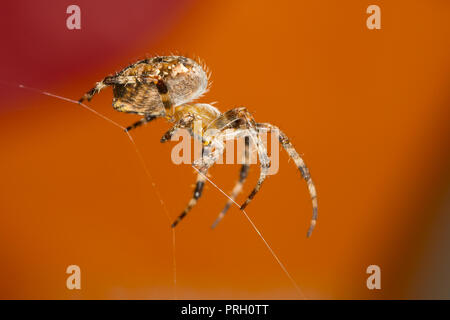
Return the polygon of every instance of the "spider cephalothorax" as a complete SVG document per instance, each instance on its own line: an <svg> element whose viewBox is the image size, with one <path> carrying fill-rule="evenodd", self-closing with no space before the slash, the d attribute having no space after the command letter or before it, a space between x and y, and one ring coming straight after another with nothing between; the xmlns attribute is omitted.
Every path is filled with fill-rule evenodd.
<svg viewBox="0 0 450 320"><path fill-rule="evenodd" d="M276 127L267 123L256 123L252 116L245 107L235 108L223 113L216 108L209 104L191 102L206 92L208 87L208 75L200 64L191 59L180 56L159 56L139 61L127 67L114 75L105 78L83 96L80 101L89 100L102 89L108 86L113 87L113 107L118 111L143 115L143 118L125 129L128 131L158 118L162 117L173 123L173 127L162 136L161 143L169 140L178 129L187 129L195 139L201 139L204 147L203 156L193 164L199 171L194 193L186 208L172 225L173 228L178 224L197 202L201 195L208 170L220 157L224 150L223 138L232 132L232 137L245 136L245 157L238 180L226 205L213 225L214 228L225 214L236 197L240 192L248 174L249 166L249 150L250 140L254 143L259 157L261 170L257 184L241 207L242 210L247 206L259 190L266 177L270 163L265 146L257 134L262 131L275 130L283 147L294 161L307 183L313 206L313 214L307 237L311 234L317 220L317 198L316 191L308 170L304 162L290 142L287 136ZM203 135L199 136L194 133L194 125L195 121L201 121Z"/></svg>

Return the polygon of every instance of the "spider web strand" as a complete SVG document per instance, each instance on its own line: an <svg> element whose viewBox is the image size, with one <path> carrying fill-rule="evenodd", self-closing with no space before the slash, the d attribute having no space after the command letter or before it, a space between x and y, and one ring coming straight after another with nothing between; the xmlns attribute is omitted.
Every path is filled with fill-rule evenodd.
<svg viewBox="0 0 450 320"><path fill-rule="evenodd" d="M78 105L91 112L106 121L123 130L132 144L144 170L157 196L165 214L171 223L171 219L166 206L159 192L152 176L137 145L129 132L125 131L125 128L116 122L86 105L75 100L34 88L19 84L18 83L17 87L51 97ZM282 270L286 275L302 298L306 299L302 291L281 261L248 215L245 210L241 210L244 215L267 248ZM173 267L174 289L174 295L176 300L176 292L177 283L176 260L175 255L176 251L175 242L175 230L172 228ZM239 208L241 206L219 187L210 179L199 171L196 167L192 166L192 167L235 205ZM11 86L12 84L1 82L3 84Z"/></svg>
<svg viewBox="0 0 450 320"><path fill-rule="evenodd" d="M106 121L123 130L134 147L136 153L157 197L162 207L164 212L170 223L171 219L166 206L159 192L152 176L137 145L132 137L129 132L126 131L126 128L109 118L84 104L72 99L61 96L38 89L19 84L14 85L0 81L0 83L4 85L16 87L44 95L64 101L79 105L85 109L91 112ZM176 251L175 244L175 231L172 227L172 251L174 287L174 299L178 299L176 294L177 290L176 288L177 284L177 276L176 259L175 255Z"/></svg>
<svg viewBox="0 0 450 320"><path fill-rule="evenodd" d="M243 212L246 218L265 245L282 270L291 282L301 297L305 300L305 296L300 288L296 282L287 270L283 263L281 261L270 246L252 220L248 215L245 210L239 210ZM218 190L231 201L240 209L240 205L236 202L225 192L219 187L210 179L194 166L191 166Z"/></svg>

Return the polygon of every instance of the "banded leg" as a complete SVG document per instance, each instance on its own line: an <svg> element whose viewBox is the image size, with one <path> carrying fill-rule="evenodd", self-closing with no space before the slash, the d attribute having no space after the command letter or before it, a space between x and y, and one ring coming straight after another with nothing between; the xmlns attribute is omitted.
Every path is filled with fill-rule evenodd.
<svg viewBox="0 0 450 320"><path fill-rule="evenodd" d="M190 114L187 114L186 116L181 119L170 129L161 137L160 142L163 143L171 139L175 132L179 130L180 129L187 129L189 130L191 135L193 135L192 132L192 124L194 120L194 116Z"/></svg>
<svg viewBox="0 0 450 320"><path fill-rule="evenodd" d="M195 189L192 197L187 206L183 211L172 224L171 227L174 228L187 214L196 204L199 198L201 197L203 189L205 182L205 177L207 173L207 169L203 169L198 173L197 178L197 180Z"/></svg>
<svg viewBox="0 0 450 320"><path fill-rule="evenodd" d="M238 108L232 109L226 112L212 122L208 127L219 129L217 130L223 131L229 128L238 129L244 129L248 131L253 142L257 147L259 159L260 159L260 176L256 186L241 207L243 211L260 189L267 176L268 169L270 165L270 161L267 155L266 148L258 136L257 131L256 124L252 116L245 107L240 107Z"/></svg>
<svg viewBox="0 0 450 320"><path fill-rule="evenodd" d="M82 98L80 98L78 102L81 103L86 100L89 101L91 100L94 95L98 93L103 89L107 87L108 85L104 83L104 80L101 81L96 83L96 86L84 94Z"/></svg>
<svg viewBox="0 0 450 320"><path fill-rule="evenodd" d="M249 136L245 136L245 145L244 158L244 162L241 167L239 178L234 187L230 196L231 199L228 200L225 206L216 219L211 228L215 228L217 225L223 218L238 195L241 191L247 177L249 169L249 148L250 140Z"/></svg>
<svg viewBox="0 0 450 320"><path fill-rule="evenodd" d="M193 196L184 210L177 218L172 225L172 227L175 227L187 214L197 203L198 199L201 197L206 178L206 174L207 174L209 168L217 161L218 157L216 157L210 162L208 162L208 164L201 167L197 176L197 181ZM207 147L205 147L205 152L207 153L209 152Z"/></svg>
<svg viewBox="0 0 450 320"><path fill-rule="evenodd" d="M90 90L86 93L85 93L81 99L79 99L79 103L81 103L86 100L89 101L93 98L93 96L97 94L103 89L111 85L118 84L122 84L135 83L135 79L133 79L130 77L121 77L117 75L115 76L110 76L106 77L101 81L97 82L95 87Z"/></svg>
<svg viewBox="0 0 450 320"><path fill-rule="evenodd" d="M134 123L126 128L125 131L127 131L127 132L138 127L146 124L150 122L158 117L157 115L146 115L145 117Z"/></svg>
<svg viewBox="0 0 450 320"><path fill-rule="evenodd" d="M312 217L309 228L307 232L307 237L310 236L316 224L318 214L317 195L316 191L315 186L312 180L308 169L305 163L293 146L290 141L288 137L277 127L273 125L267 123L265 124L257 124L257 127L272 130L276 130L279 134L279 140L283 147L286 151L290 157L294 161L300 172L302 177L306 181L312 202L313 212Z"/></svg>
<svg viewBox="0 0 450 320"><path fill-rule="evenodd" d="M125 76L117 74L113 76L106 76L103 80L96 83L96 86L83 95L82 99L79 99L79 103L81 103L85 100L90 101L94 95L98 94L101 90L109 86L112 86L120 84L125 85L131 85L139 83L145 83L152 82L156 84L158 91L161 94L160 90L166 92L163 94L167 94L167 89L164 83L158 85L159 80L153 77L149 77Z"/></svg>
<svg viewBox="0 0 450 320"><path fill-rule="evenodd" d="M250 136L253 140L257 147L259 160L260 160L260 175L256 185L244 203L241 205L240 209L243 210L245 209L260 189L267 176L268 169L270 166L270 161L268 157L266 149L263 143L254 131Z"/></svg>

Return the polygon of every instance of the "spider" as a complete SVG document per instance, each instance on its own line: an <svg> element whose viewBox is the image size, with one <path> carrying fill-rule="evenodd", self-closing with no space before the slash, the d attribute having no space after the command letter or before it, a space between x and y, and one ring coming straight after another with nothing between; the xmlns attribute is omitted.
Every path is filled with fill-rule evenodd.
<svg viewBox="0 0 450 320"><path fill-rule="evenodd" d="M317 221L317 197L315 187L308 170L304 162L291 143L288 137L277 127L268 123L256 123L253 117L245 107L238 107L222 113L216 108L209 104L192 102L207 91L209 76L202 65L191 59L181 56L158 56L138 61L111 76L106 77L84 95L79 101L81 103L85 100L90 101L92 97L106 87L111 86L113 90L113 107L118 111L137 114L144 117L125 129L129 131L148 123L158 118L164 118L174 125L161 138L162 143L168 141L177 130L186 129L194 139L201 139L203 147L203 156L193 163L198 172L195 189L192 197L184 210L173 223L172 227L176 226L196 204L201 196L208 170L219 158L224 151L222 139L231 132L232 138L244 136L245 146L244 159L239 176L228 201L212 226L214 228L223 218L236 197L241 191L249 170L249 145L251 139L256 148L260 164L260 174L256 185L240 208L243 211L259 191L266 177L270 163L265 147L257 133L267 130L274 130L278 133L280 143L295 163L307 184L312 202L313 212L309 228L307 232L307 238L311 235ZM194 132L194 122L200 120L204 134L200 136Z"/></svg>

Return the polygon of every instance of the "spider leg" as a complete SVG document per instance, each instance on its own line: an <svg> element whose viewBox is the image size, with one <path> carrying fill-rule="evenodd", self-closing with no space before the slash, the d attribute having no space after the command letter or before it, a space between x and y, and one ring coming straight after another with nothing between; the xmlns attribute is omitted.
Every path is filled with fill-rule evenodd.
<svg viewBox="0 0 450 320"><path fill-rule="evenodd" d="M209 168L215 163L220 155L217 151L212 159L209 157L210 153L209 147L205 147L204 151L206 156L208 156L208 160L202 164L200 168L197 176L197 180L193 195L187 206L183 211L172 224L172 227L175 227L187 214L197 203L199 198L201 197L206 178L207 173Z"/></svg>
<svg viewBox="0 0 450 320"><path fill-rule="evenodd" d="M172 224L171 227L174 228L187 214L196 204L199 198L201 197L205 181L205 177L207 173L207 168L203 168L205 169L201 169L197 176L197 180L195 189L194 190L193 196L190 201L189 201L187 206L183 211Z"/></svg>
<svg viewBox="0 0 450 320"><path fill-rule="evenodd" d="M250 138L247 136L245 136L245 149L244 162L241 167L239 178L234 187L230 196L231 199L228 200L225 206L216 219L211 228L215 228L217 225L223 218L229 209L233 202L241 191L247 177L249 169L249 148Z"/></svg>
<svg viewBox="0 0 450 320"><path fill-rule="evenodd" d="M86 100L89 101L91 100L93 96L100 92L100 91L108 86L105 82L106 78L105 79L101 81L96 83L96 86L84 94L82 98L80 98L78 102L81 103Z"/></svg>
<svg viewBox="0 0 450 320"><path fill-rule="evenodd" d="M316 224L318 214L317 197L315 186L311 178L308 168L303 160L297 152L291 143L288 137L277 127L270 124L267 123L263 124L257 124L257 128L263 128L271 130L277 130L279 134L279 140L283 147L291 158L292 158L299 170L304 180L306 181L309 191L312 202L313 212L312 217L309 228L307 232L307 237L310 236Z"/></svg>
<svg viewBox="0 0 450 320"><path fill-rule="evenodd" d="M270 161L268 157L266 149L263 143L260 139L255 132L251 131L252 132L250 136L253 140L257 146L258 154L260 162L260 175L256 185L246 200L241 206L240 209L243 210L245 209L260 189L267 176L267 173L270 166Z"/></svg>
<svg viewBox="0 0 450 320"><path fill-rule="evenodd" d="M188 129L191 135L193 135L192 130L192 125L194 120L194 116L190 114L186 114L186 115L177 122L176 122L174 126L170 129L161 137L160 142L163 143L171 139L175 132L179 130L180 129Z"/></svg>
<svg viewBox="0 0 450 320"><path fill-rule="evenodd" d="M143 77L129 76L125 76L118 74L106 77L102 80L96 83L96 86L91 89L83 95L83 97L79 100L79 104L86 100L89 101L93 98L93 96L99 93L103 89L109 86L114 85L122 84L123 85L142 83L150 82L154 82L157 86L159 93L161 91L165 94L167 94L167 88L165 88L165 84L163 83L158 84L159 80L153 77Z"/></svg>
<svg viewBox="0 0 450 320"><path fill-rule="evenodd" d="M93 98L93 96L97 94L103 89L111 85L117 84L123 82L124 82L124 80L120 81L120 76L115 75L117 76L108 76L106 77L102 80L96 83L96 86L91 89L87 92L85 93L81 99L79 99L79 103L81 103L86 100L89 101Z"/></svg>
<svg viewBox="0 0 450 320"><path fill-rule="evenodd" d="M244 129L249 131L250 137L255 145L257 146L258 154L260 161L260 176L256 186L241 207L241 211L248 205L260 189L262 184L266 178L270 163L265 146L257 134L256 124L252 116L245 107L241 107L232 109L224 113L209 124L209 127L217 129L221 131L228 129L242 130Z"/></svg>
<svg viewBox="0 0 450 320"><path fill-rule="evenodd" d="M138 127L146 124L150 122L160 116L158 115L151 114L147 115L143 118L138 121L127 127L125 131L127 131L127 132Z"/></svg>

